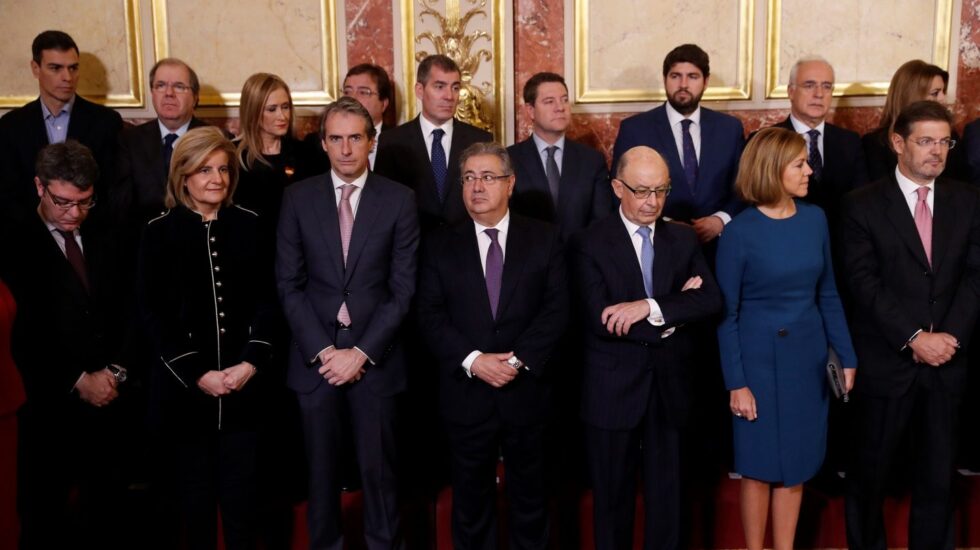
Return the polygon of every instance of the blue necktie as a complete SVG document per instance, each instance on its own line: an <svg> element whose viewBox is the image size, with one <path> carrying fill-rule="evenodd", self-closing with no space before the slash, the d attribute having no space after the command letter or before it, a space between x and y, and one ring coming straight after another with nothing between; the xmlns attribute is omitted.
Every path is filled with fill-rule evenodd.
<svg viewBox="0 0 980 550"><path fill-rule="evenodd" d="M432 131L431 162L434 179L438 196L441 203L445 201L446 193L446 187L447 165L446 154L441 142L442 137L445 135L445 131L438 128Z"/></svg>
<svg viewBox="0 0 980 550"><path fill-rule="evenodd" d="M646 226L641 226L635 231L642 237L641 252L641 265L645 290L648 298L653 298L653 266L655 254L653 244L651 240L651 228Z"/></svg>
<svg viewBox="0 0 980 550"><path fill-rule="evenodd" d="M164 181L167 182L169 177L169 171L173 150L174 142L178 139L178 135L174 133L169 133L164 137L163 152Z"/></svg>
<svg viewBox="0 0 980 550"><path fill-rule="evenodd" d="M813 172L813 179L820 180L822 172L822 167L823 163L821 154L818 146L820 133L817 129L810 129L807 133L809 137L809 143L808 162Z"/></svg>
<svg viewBox="0 0 980 550"><path fill-rule="evenodd" d="M685 178L691 190L694 191L698 175L698 162L697 155L690 131L690 127L692 122L689 118L682 120L682 140L683 162Z"/></svg>

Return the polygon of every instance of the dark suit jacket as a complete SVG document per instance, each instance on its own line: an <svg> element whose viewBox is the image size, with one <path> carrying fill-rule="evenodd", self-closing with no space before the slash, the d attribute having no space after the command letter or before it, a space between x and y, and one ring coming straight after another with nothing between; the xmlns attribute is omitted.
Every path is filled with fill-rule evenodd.
<svg viewBox="0 0 980 550"><path fill-rule="evenodd" d="M693 219L711 215L719 211L724 211L733 217L743 207L735 196L734 185L740 157L745 143L743 126L737 118L701 107L701 141L698 180L693 193L685 181L684 170L667 116L665 105L652 110L632 116L622 121L614 147L612 170L614 177L618 159L632 147L643 145L653 148L663 156L669 167L672 191L662 215L680 221L689 222Z"/></svg>
<svg viewBox="0 0 980 550"><path fill-rule="evenodd" d="M496 320L492 315L473 221L468 219L452 227L441 228L425 243L420 272L418 303L420 323L428 345L439 364L441 410L447 421L459 424L471 424L484 421L496 412L507 422L522 425L543 421L546 417L549 385L545 375L556 344L563 333L568 316L569 300L561 243L556 226L512 213L507 237L500 297ZM512 352L530 368L503 388L496 389L478 378L466 375L461 363L474 350L490 353Z"/></svg>
<svg viewBox="0 0 980 550"><path fill-rule="evenodd" d="M420 214L419 220L423 231L445 224L454 224L468 218L462 200L459 164L460 153L472 143L494 141L491 134L458 120L454 120L452 142L448 152L448 169L446 180L448 192L444 203L440 204L425 142L418 117L381 135L373 172L405 185L415 192Z"/></svg>
<svg viewBox="0 0 980 550"><path fill-rule="evenodd" d="M33 211L39 201L34 183L36 154L48 143L47 133L39 98L0 117L0 168L2 175L0 182L0 213L18 210L23 213ZM105 198L103 182L112 182L117 136L122 127L122 119L117 112L86 100L76 95L67 132L67 137L78 141L91 149L100 169L100 183L95 187L100 201Z"/></svg>
<svg viewBox="0 0 980 550"><path fill-rule="evenodd" d="M584 380L582 386L581 414L585 422L601 429L622 430L635 428L644 416L655 380L659 394L651 398L663 399L668 415L678 424L682 424L688 411L689 377L687 363L696 343L685 324L706 319L720 311L722 303L720 292L703 256L694 230L683 225L658 220L654 235L654 269L653 294L664 315L665 326L657 327L644 320L635 323L624 337L610 335L601 321L601 313L607 306L646 298L641 269L629 235L618 213L614 213L575 237L570 249L576 291L581 306L580 319L585 330ZM700 289L681 292L684 283L695 274L704 280ZM665 339L660 336L669 327L678 327L674 334Z"/></svg>
<svg viewBox="0 0 980 550"><path fill-rule="evenodd" d="M412 191L384 177L370 173L360 194L345 270L334 187L329 172L294 184L285 190L278 229L276 275L281 303L293 337L286 382L296 392L312 392L323 380L313 361L319 352L334 344L338 311L345 300L352 322L354 344L374 362L366 364L365 382L378 395L394 395L405 388L406 361L396 336L414 294L416 281L416 255L419 236L417 209Z"/></svg>
<svg viewBox="0 0 980 550"><path fill-rule="evenodd" d="M933 225L933 267L928 264L912 215L895 178L891 176L853 191L845 199L842 220L845 266L855 308L850 325L861 371L855 390L875 395L895 397L903 394L911 385L918 370L934 368L913 362L911 351L903 348L908 338L919 329L951 333L964 346L949 363L938 368L948 392L960 392L966 386L966 354L980 304L980 192L968 185L942 178L936 179Z"/></svg>
<svg viewBox="0 0 980 550"><path fill-rule="evenodd" d="M541 158L533 138L529 138L507 148L516 176L516 184L510 203L513 211L559 225L563 240L567 241L571 235L614 211L614 195L612 191L605 159L600 152L566 137L562 160L558 205L554 204Z"/></svg>
<svg viewBox="0 0 980 550"><path fill-rule="evenodd" d="M962 148L968 167L968 176L965 181L975 184L980 185L980 118L970 123L965 126L962 145L956 148Z"/></svg>

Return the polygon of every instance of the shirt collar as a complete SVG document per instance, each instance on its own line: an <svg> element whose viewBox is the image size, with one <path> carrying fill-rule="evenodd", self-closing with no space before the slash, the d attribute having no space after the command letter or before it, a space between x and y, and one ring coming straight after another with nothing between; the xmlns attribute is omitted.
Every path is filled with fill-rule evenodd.
<svg viewBox="0 0 980 550"><path fill-rule="evenodd" d="M187 122L175 130L171 130L164 125L158 118L157 120L158 124L161 134L161 140L167 135L172 133L176 134L178 138L183 136L189 129L189 126L193 118L188 120Z"/></svg>
<svg viewBox="0 0 980 550"><path fill-rule="evenodd" d="M552 145L548 143L539 137L536 133L532 132L531 136L539 153L544 154L546 153L546 149ZM558 150L564 151L565 136L563 134L553 145L558 147Z"/></svg>
<svg viewBox="0 0 980 550"><path fill-rule="evenodd" d="M636 232L640 226L629 220L625 215L622 209L622 206L620 206L619 211L619 215L627 230L627 231L631 238ZM655 232L656 223L648 226L651 230L651 237Z"/></svg>
<svg viewBox="0 0 980 550"><path fill-rule="evenodd" d="M369 171L366 169L360 176L350 183L359 189L363 189L366 183ZM333 186L335 190L348 183L340 178L331 168L330 175Z"/></svg>
<svg viewBox="0 0 980 550"><path fill-rule="evenodd" d="M922 186L904 176L896 165L895 172L895 176L903 195L910 195L916 193L918 189ZM934 191L935 179L924 185Z"/></svg>
<svg viewBox="0 0 980 550"><path fill-rule="evenodd" d="M811 129L808 125L798 119L794 115L790 114L789 118L793 127L796 132L800 134L804 134L808 133ZM816 127L812 128L820 132L820 135L823 136L825 127L825 121L821 121Z"/></svg>
<svg viewBox="0 0 980 550"><path fill-rule="evenodd" d="M478 236L487 229L494 228L498 229L499 233L503 235L506 235L509 228L509 221L510 217L508 209L504 216L496 225L491 227L485 226L474 220L475 231Z"/></svg>
<svg viewBox="0 0 980 550"><path fill-rule="evenodd" d="M692 114L686 117L678 112L668 101L663 105L665 105L667 117L671 127L673 127L681 123L685 118L691 120L696 126L700 126L700 117L701 109L699 105Z"/></svg>
<svg viewBox="0 0 980 550"><path fill-rule="evenodd" d="M425 116L420 114L419 118L423 136L427 137L431 135L432 131L437 128L443 129L449 135L452 131L454 118L451 118L442 125L441 126L437 126L428 120Z"/></svg>
<svg viewBox="0 0 980 550"><path fill-rule="evenodd" d="M75 100L76 96L74 94L69 101L63 105L62 110L56 115L52 115L52 114L46 105L43 100L39 100L42 110L43 118L48 119L49 117L53 117L61 115L62 113L66 114L70 116Z"/></svg>

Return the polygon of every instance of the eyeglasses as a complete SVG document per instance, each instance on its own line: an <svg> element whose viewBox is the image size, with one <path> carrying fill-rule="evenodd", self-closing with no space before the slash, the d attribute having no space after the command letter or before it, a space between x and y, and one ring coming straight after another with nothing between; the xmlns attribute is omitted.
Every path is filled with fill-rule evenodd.
<svg viewBox="0 0 980 550"><path fill-rule="evenodd" d="M930 149L937 144L944 149L953 149L957 142L955 139L946 138L938 140L929 137L925 137L914 140L908 140L925 149Z"/></svg>
<svg viewBox="0 0 980 550"><path fill-rule="evenodd" d="M818 88L824 92L828 93L832 92L834 88L834 84L829 82L824 82L820 83L813 81L807 81L796 86L804 90L809 93L813 92Z"/></svg>
<svg viewBox="0 0 980 550"><path fill-rule="evenodd" d="M57 208L65 212L69 211L73 207L77 207L82 211L87 211L94 207L96 203L96 199L94 195L91 196L87 199L80 201L72 201L62 197L53 194L45 186L44 192L49 198L52 204Z"/></svg>
<svg viewBox="0 0 980 550"><path fill-rule="evenodd" d="M357 96L366 99L378 94L380 93L370 89L371 88L361 87L356 88L350 87L346 87L342 89L345 96Z"/></svg>
<svg viewBox="0 0 980 550"><path fill-rule="evenodd" d="M184 94L191 91L191 87L188 85L180 82L172 83L162 81L158 81L152 84L152 89L154 92L163 93L169 88L176 94Z"/></svg>
<svg viewBox="0 0 980 550"><path fill-rule="evenodd" d="M668 185L652 189L646 187L634 188L632 187L620 178L613 178L618 181L629 190L631 191L636 198L643 200L648 199L652 193L659 199L664 199L669 195L672 188Z"/></svg>
<svg viewBox="0 0 980 550"><path fill-rule="evenodd" d="M463 175L460 182L464 185L469 184L473 184L478 180L482 181L485 185L494 185L499 181L507 179L511 177L511 174L503 175L497 175L489 173L480 175L470 174Z"/></svg>

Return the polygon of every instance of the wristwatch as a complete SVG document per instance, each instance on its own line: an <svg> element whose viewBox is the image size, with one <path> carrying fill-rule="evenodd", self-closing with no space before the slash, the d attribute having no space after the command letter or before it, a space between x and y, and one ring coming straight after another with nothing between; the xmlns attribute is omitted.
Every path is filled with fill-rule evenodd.
<svg viewBox="0 0 980 550"><path fill-rule="evenodd" d="M117 382L122 383L126 381L128 376L127 369L116 365L109 365L106 367L116 380Z"/></svg>
<svg viewBox="0 0 980 550"><path fill-rule="evenodd" d="M521 370L528 370L525 364L519 359L515 356L513 356L507 360L507 364L516 370L520 371Z"/></svg>

